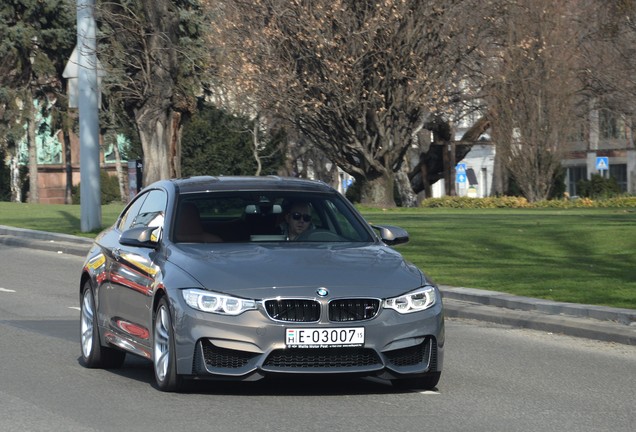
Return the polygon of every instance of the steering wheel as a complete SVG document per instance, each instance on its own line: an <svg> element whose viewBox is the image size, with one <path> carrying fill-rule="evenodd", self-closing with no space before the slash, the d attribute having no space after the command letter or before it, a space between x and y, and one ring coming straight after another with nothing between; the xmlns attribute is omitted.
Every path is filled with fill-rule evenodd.
<svg viewBox="0 0 636 432"><path fill-rule="evenodd" d="M334 241L343 241L342 237L335 233L331 231L324 229L315 229L311 230L307 230L300 234L294 241L327 241L325 242Z"/></svg>

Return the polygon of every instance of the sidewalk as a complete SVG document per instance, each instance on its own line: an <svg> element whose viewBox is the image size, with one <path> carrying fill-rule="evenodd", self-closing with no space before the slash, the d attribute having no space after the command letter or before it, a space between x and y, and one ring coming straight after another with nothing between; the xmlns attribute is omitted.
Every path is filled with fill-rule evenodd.
<svg viewBox="0 0 636 432"><path fill-rule="evenodd" d="M444 299L446 317L478 320L511 326L629 345L636 345L636 309L625 309L557 302L539 299L515 296L499 292L460 287L440 286ZM0 225L0 244L44 250L80 256L86 255L92 243L91 239L68 235L16 228Z"/></svg>

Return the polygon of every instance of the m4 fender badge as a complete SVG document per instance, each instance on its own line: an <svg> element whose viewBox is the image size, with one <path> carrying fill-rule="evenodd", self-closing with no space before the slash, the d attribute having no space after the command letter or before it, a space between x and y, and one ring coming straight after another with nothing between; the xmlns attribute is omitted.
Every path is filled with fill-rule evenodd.
<svg viewBox="0 0 636 432"><path fill-rule="evenodd" d="M319 288L318 287L317 291L316 291L319 296L324 297L328 295L329 293L327 289L323 287Z"/></svg>

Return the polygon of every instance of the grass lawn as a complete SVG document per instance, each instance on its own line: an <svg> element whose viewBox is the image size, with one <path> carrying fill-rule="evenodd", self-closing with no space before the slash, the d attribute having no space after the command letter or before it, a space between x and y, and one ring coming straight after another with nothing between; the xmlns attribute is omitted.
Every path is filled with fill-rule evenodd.
<svg viewBox="0 0 636 432"><path fill-rule="evenodd" d="M369 222L398 225L406 229L411 237L410 243L396 247L408 259L421 268L439 284L487 289L525 296L578 303L584 303L636 309L636 209L470 209L390 209L385 211L362 208L362 213ZM80 205L38 205L0 202L0 224L25 228L94 237L95 233L80 233ZM102 219L104 227L111 225L123 207L120 203L103 206Z"/></svg>
<svg viewBox="0 0 636 432"><path fill-rule="evenodd" d="M46 204L13 203L5 202L0 202L0 225L69 234L80 236L93 238L100 230L90 233L81 233L80 205ZM102 206L102 224L104 228L112 225L125 205L121 204L110 204Z"/></svg>
<svg viewBox="0 0 636 432"><path fill-rule="evenodd" d="M577 303L584 303L636 309L636 209L595 209L541 210L505 209L487 210L419 209L399 209L383 211L368 211L363 208L363 214L369 222L397 225L407 229L412 241L396 248L440 284L494 290L518 295Z"/></svg>

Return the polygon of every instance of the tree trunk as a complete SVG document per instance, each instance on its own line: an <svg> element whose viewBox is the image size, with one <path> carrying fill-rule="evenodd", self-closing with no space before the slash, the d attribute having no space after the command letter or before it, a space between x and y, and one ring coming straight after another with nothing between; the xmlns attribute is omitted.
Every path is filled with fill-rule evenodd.
<svg viewBox="0 0 636 432"><path fill-rule="evenodd" d="M403 164L401 168L395 175L397 189L399 196L400 205L403 207L418 207L417 197L413 190L408 174L408 164Z"/></svg>
<svg viewBox="0 0 636 432"><path fill-rule="evenodd" d="M72 171L71 150L70 133L68 129L64 128L63 133L64 156L65 162L65 198L64 200L65 204L72 204Z"/></svg>
<svg viewBox="0 0 636 432"><path fill-rule="evenodd" d="M289 151L285 151L286 156L284 160L284 165L280 167L277 171L278 175L283 176L288 176L290 177L294 175L293 159L292 159Z"/></svg>
<svg viewBox="0 0 636 432"><path fill-rule="evenodd" d="M29 203L39 203L38 178L38 162L36 136L36 125L37 109L33 102L33 97L29 91L29 99L27 103L30 108L30 112L28 122L28 126L27 137L29 153Z"/></svg>
<svg viewBox="0 0 636 432"><path fill-rule="evenodd" d="M428 168L426 163L420 163L419 165L420 169L420 173L422 185L422 189L424 192L426 198L432 198L432 185L428 178L429 174L428 172Z"/></svg>
<svg viewBox="0 0 636 432"><path fill-rule="evenodd" d="M181 177L181 148L182 126L182 114L179 112L172 111L172 125L170 137L171 137L170 144L170 161L169 159L170 167L171 177L176 178Z"/></svg>
<svg viewBox="0 0 636 432"><path fill-rule="evenodd" d="M328 173L329 179L329 184L333 187L338 190L342 190L340 187L340 181L338 169L337 165L334 163L332 163L331 168Z"/></svg>
<svg viewBox="0 0 636 432"><path fill-rule="evenodd" d="M168 111L152 108L152 103L151 102L136 111L135 118L141 141L143 153L143 187L147 186L156 181L173 177L175 174L171 167L170 159L171 159L170 143L171 131L173 123Z"/></svg>
<svg viewBox="0 0 636 432"><path fill-rule="evenodd" d="M11 202L22 202L22 185L20 177L20 169L18 161L18 157L13 150L11 153L10 167L11 189Z"/></svg>
<svg viewBox="0 0 636 432"><path fill-rule="evenodd" d="M456 156L456 145L454 139L449 143L449 174L450 172L449 179L449 187L448 191L450 196L456 196L457 194L456 181L455 183L456 177L456 172L455 168L457 163Z"/></svg>
<svg viewBox="0 0 636 432"><path fill-rule="evenodd" d="M126 180L123 171L121 161L121 156L119 150L119 143L117 139L115 139L113 151L115 156L115 163L116 173L118 181L120 194L120 199L122 203L126 203L128 200L128 196L126 192Z"/></svg>
<svg viewBox="0 0 636 432"><path fill-rule="evenodd" d="M507 175L507 171L505 165L504 157L504 153L499 147L495 147L495 152L496 150L493 171L493 179L492 184L491 195L496 196L501 196L505 194L507 190L508 186Z"/></svg>
<svg viewBox="0 0 636 432"><path fill-rule="evenodd" d="M361 181L361 204L390 208L395 207L394 190L394 180L392 175L386 174L370 180L369 179L355 180L357 181Z"/></svg>
<svg viewBox="0 0 636 432"><path fill-rule="evenodd" d="M252 135L253 140L252 143L252 147L253 155L257 165L257 167L254 176L261 176L262 164L258 149L259 140L258 139L258 130L259 116L257 115L253 121L254 122L253 126Z"/></svg>

